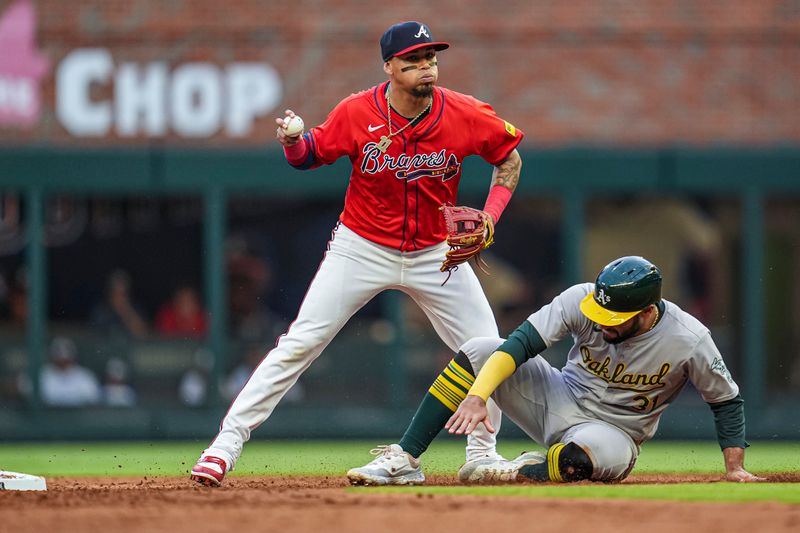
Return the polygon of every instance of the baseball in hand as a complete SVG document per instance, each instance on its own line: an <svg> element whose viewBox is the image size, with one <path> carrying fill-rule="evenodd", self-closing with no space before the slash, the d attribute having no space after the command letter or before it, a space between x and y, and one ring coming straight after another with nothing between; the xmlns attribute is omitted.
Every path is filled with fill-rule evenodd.
<svg viewBox="0 0 800 533"><path fill-rule="evenodd" d="M304 123L301 117L297 116L283 118L286 126L284 132L287 136L292 137L300 135L304 129Z"/></svg>

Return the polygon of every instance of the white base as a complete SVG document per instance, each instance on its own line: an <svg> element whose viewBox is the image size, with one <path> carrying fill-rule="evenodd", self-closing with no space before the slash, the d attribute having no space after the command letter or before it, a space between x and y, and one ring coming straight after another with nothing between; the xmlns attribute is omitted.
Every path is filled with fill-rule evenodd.
<svg viewBox="0 0 800 533"><path fill-rule="evenodd" d="M45 478L31 475L6 471L0 471L0 490L36 491L47 491Z"/></svg>

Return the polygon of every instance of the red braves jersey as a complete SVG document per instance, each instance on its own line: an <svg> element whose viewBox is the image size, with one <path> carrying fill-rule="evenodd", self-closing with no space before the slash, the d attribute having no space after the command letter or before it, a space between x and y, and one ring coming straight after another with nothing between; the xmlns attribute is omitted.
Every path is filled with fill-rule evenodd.
<svg viewBox="0 0 800 533"><path fill-rule="evenodd" d="M470 96L443 88L435 88L431 109L423 118L394 137L385 154L379 150L377 144L383 135L389 135L386 93L388 82L350 96L338 104L323 123L305 134L313 159L303 166L310 168L332 163L342 156L348 156L353 167L340 220L357 234L378 244L405 251L416 250L441 242L447 237L438 207L446 203L457 204L457 191L462 172L462 162L467 156L478 155L492 165L499 165L516 148L524 136L523 132L497 116L491 106ZM392 112L392 132L396 132L408 124L410 120Z"/></svg>

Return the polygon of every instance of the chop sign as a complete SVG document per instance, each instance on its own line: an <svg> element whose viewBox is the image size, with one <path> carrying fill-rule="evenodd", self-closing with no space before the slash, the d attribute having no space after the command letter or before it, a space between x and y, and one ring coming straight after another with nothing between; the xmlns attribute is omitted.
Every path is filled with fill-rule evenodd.
<svg viewBox="0 0 800 533"><path fill-rule="evenodd" d="M230 137L243 137L250 133L256 118L266 115L278 105L282 96L282 84L279 74L269 64L252 62L236 62L223 67L203 62L184 63L171 70L165 62L115 64L110 51L100 48L75 49L59 63L56 73L56 114L61 124L73 135L81 137L99 137L114 133L120 137L159 136L172 133L185 137L199 138L211 136L221 132Z"/></svg>

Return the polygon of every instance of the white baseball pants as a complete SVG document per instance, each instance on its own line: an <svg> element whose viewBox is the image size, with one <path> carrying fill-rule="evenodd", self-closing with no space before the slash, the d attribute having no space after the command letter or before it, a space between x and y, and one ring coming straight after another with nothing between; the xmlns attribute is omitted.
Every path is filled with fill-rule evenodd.
<svg viewBox="0 0 800 533"><path fill-rule="evenodd" d="M427 315L438 335L454 353L469 339L476 336L499 336L494 316L477 278L468 263L461 265L443 286L445 275L439 269L448 247L443 243L418 251L403 252L378 245L358 235L340 223L335 229L327 251L301 305L296 319L258 366L230 407L222 422L220 432L204 453L221 457L233 468L253 430L266 420L284 395L353 315L376 295L386 289L397 289L409 295ZM468 438L467 461L495 451L495 436L483 430ZM492 422L498 430L502 414L493 403L491 409Z"/></svg>

